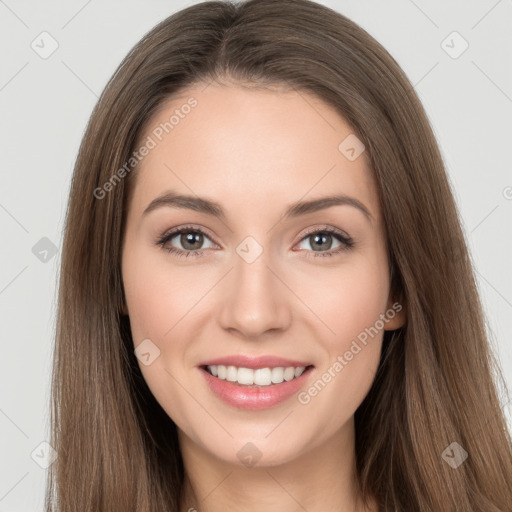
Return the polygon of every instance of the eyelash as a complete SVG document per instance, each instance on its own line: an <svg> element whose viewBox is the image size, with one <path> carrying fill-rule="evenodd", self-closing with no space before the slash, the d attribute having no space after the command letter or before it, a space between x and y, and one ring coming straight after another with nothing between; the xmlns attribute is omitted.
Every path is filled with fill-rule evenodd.
<svg viewBox="0 0 512 512"><path fill-rule="evenodd" d="M169 253L181 258L196 257L202 257L204 254L204 250L197 250L185 251L172 247L166 248L165 244L171 240L177 235L184 233L190 233L201 234L208 238L210 238L205 232L200 229L190 226L186 226L166 233L156 240L156 244ZM333 228L324 228L320 229L316 228L304 234L300 241L314 234L327 234L332 235L340 241L342 245L335 250L325 251L306 251L309 257L317 258L318 257L324 257L336 255L349 250L354 246L354 242L352 238Z"/></svg>

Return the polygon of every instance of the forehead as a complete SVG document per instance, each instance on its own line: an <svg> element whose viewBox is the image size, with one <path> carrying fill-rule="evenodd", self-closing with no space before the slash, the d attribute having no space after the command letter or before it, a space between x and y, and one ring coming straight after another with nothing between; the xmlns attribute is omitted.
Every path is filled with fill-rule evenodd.
<svg viewBox="0 0 512 512"><path fill-rule="evenodd" d="M341 193L356 197L366 204L374 217L378 217L377 194L365 151L356 158L347 158L346 146L357 142L352 128L335 109L310 93L287 89L258 89L238 85L202 84L190 87L166 102L147 124L140 141L152 147L137 166L134 199L143 209L154 197L167 190L221 199L223 204L237 208L240 214L258 209L292 203L300 199L335 193Z"/></svg>

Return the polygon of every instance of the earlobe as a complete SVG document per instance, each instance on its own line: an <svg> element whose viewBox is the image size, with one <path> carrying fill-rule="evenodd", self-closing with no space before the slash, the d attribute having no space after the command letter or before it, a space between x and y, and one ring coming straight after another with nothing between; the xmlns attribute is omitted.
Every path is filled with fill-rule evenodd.
<svg viewBox="0 0 512 512"><path fill-rule="evenodd" d="M403 296L403 288L398 284L395 266L390 258L390 288L385 316L386 317L385 330L393 331L402 327L406 324L407 314L406 302Z"/></svg>
<svg viewBox="0 0 512 512"><path fill-rule="evenodd" d="M390 330L390 331L398 329L404 326L406 322L407 318L407 314L405 302L397 301L393 301L391 297L388 301L388 303L385 315L386 317L385 330Z"/></svg>

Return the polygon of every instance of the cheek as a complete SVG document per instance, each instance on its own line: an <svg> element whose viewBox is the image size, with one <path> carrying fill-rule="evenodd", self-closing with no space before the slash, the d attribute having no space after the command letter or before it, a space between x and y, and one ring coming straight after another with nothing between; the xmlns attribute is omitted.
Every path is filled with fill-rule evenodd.
<svg viewBox="0 0 512 512"><path fill-rule="evenodd" d="M127 250L123 259L123 281L134 347L135 348L144 340L149 339L155 345L145 345L150 347L152 362L145 364L138 358L139 368L152 394L169 416L183 427L187 426L187 419L198 412L190 409L193 403L183 391L179 383L186 382L186 366L185 361L187 337L184 332L186 328L190 329L190 319L194 312L193 306L205 291L185 273L178 271L170 272L164 258L156 251L135 249L131 251Z"/></svg>
<svg viewBox="0 0 512 512"><path fill-rule="evenodd" d="M133 338L135 346L144 338L156 339L163 348L169 346L168 342L181 326L182 319L186 322L189 316L194 314L194 308L208 290L206 284L193 273L175 266L174 271L170 271L171 265L165 261L166 255L163 250L149 249L130 252L123 260L123 280L127 304L129 312Z"/></svg>
<svg viewBox="0 0 512 512"><path fill-rule="evenodd" d="M187 394L183 393L179 383L185 382L190 377L187 373L191 367L189 352L189 340L195 339L201 328L200 316L205 303L205 297L211 287L211 279L190 267L186 268L166 261L167 255L164 251L137 247L135 243L130 250L128 244L123 257L122 271L125 294L129 315L134 349L144 340L149 339L157 348L151 347L158 356L148 366L138 360L140 370L155 397L171 417L181 417L183 411L190 407L190 400L186 400Z"/></svg>
<svg viewBox="0 0 512 512"><path fill-rule="evenodd" d="M355 268L350 275L345 276L338 292L337 304L333 302L328 312L333 325L333 330L338 334L332 338L341 350L354 339L364 340L366 331L374 326L380 315L385 312L388 296L388 280L387 275L380 272L377 266L361 266L360 270Z"/></svg>
<svg viewBox="0 0 512 512"><path fill-rule="evenodd" d="M387 261L379 251L374 258L359 258L356 263L338 268L333 272L323 289L323 293L310 282L307 286L312 293L310 305L325 324L321 341L327 356L317 370L316 378L298 397L300 403L306 406L306 410L315 410L314 416L328 418L325 426L327 431L332 432L349 419L363 400L372 385L379 364L383 333L383 323L380 316L386 312L389 289L389 277L387 273Z"/></svg>
<svg viewBox="0 0 512 512"><path fill-rule="evenodd" d="M376 252L375 256L369 257L360 256L335 268L323 269L313 272L306 272L296 281L298 289L297 295L304 298L307 308L312 314L311 321L318 325L322 332L322 343L330 354L331 359L334 353L342 353L349 349L351 342L360 335L360 339L364 339L367 329L371 328L385 311L387 306L389 290L389 277L387 271L387 262L385 258L380 258L380 252Z"/></svg>

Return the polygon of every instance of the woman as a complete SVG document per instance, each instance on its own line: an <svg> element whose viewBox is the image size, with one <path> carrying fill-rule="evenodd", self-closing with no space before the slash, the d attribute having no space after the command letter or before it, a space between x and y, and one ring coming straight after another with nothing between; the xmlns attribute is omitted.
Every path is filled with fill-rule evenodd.
<svg viewBox="0 0 512 512"><path fill-rule="evenodd" d="M59 454L49 473L47 511L259 510L426 511L512 511L512 448L492 375L495 370L468 252L439 150L424 111L408 79L385 49L356 24L326 7L305 0L251 0L245 3L207 2L188 7L160 23L135 46L112 77L93 112L78 155L71 188L63 247L53 385L52 444Z"/></svg>

